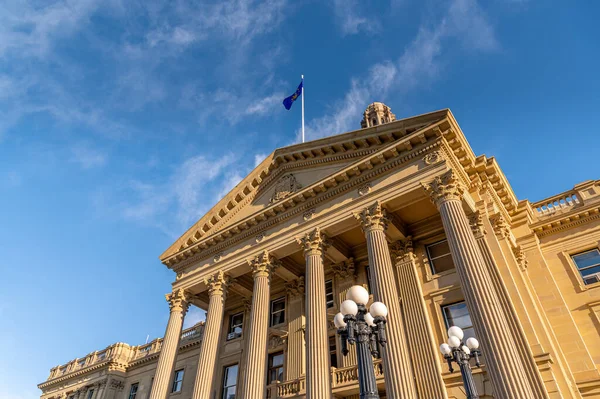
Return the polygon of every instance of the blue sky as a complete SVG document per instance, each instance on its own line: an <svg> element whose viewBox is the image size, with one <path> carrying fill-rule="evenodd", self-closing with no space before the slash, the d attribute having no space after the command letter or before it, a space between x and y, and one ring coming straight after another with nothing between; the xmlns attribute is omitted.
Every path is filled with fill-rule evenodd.
<svg viewBox="0 0 600 399"><path fill-rule="evenodd" d="M135 345L163 334L169 312L164 297L174 276L158 260L158 255L272 150L298 140L300 106L286 112L280 101L295 91L301 73L305 74L307 137L313 139L358 128L362 112L370 101L385 101L399 118L450 107L477 153L496 156L519 198L536 200L568 189L579 182L600 177L598 130L594 121L600 104L598 3L588 2L437 0L352 0L314 1L268 0L181 1L81 0L39 1L5 0L0 5L0 210L0 343L0 397L4 399L33 399L40 395L35 385L46 378L51 367L121 340ZM186 325L199 320L203 312L191 310Z"/></svg>

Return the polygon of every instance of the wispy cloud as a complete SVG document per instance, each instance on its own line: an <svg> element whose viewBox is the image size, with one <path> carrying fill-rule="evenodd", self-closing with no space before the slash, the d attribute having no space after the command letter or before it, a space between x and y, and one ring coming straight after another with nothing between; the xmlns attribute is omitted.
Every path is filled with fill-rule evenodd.
<svg viewBox="0 0 600 399"><path fill-rule="evenodd" d="M373 65L364 77L352 79L350 90L332 108L330 113L309 123L307 130L307 136L312 139L343 132L357 126L357 118L364 109L365 105L373 101L384 99L391 89L401 93L407 93L415 88L428 85L438 77L443 61L444 45L451 39L457 39L470 51L495 51L500 47L495 35L494 30L485 13L475 0L452 0L445 15L440 20L430 24L425 23L421 25L415 38L406 48L397 61L388 61Z"/></svg>
<svg viewBox="0 0 600 399"><path fill-rule="evenodd" d="M104 166L107 160L107 155L103 152L97 149L93 148L90 144L85 144L81 143L76 145L71 148L71 161L79 164L82 168L87 169Z"/></svg>
<svg viewBox="0 0 600 399"><path fill-rule="evenodd" d="M336 23L342 34L343 35L352 35L361 32L370 33L374 33L380 30L381 28L379 21L366 17L373 14L359 6L362 4L357 0L334 0L332 4Z"/></svg>

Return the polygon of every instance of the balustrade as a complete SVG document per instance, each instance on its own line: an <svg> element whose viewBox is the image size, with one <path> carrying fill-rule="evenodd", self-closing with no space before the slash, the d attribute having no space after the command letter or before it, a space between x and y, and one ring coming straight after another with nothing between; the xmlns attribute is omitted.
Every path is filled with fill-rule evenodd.
<svg viewBox="0 0 600 399"><path fill-rule="evenodd" d="M582 203L575 189L534 203L531 205L536 210L539 217L545 217L569 210L573 207L582 204Z"/></svg>

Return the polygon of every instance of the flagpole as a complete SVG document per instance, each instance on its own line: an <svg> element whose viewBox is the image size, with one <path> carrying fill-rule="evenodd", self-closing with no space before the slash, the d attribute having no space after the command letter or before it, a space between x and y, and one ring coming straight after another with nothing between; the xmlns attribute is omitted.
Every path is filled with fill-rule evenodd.
<svg viewBox="0 0 600 399"><path fill-rule="evenodd" d="M304 118L304 81L303 83L304 77L305 76L301 75L302 85L302 94L301 92L302 98L302 143L306 142L305 141L305 137Z"/></svg>

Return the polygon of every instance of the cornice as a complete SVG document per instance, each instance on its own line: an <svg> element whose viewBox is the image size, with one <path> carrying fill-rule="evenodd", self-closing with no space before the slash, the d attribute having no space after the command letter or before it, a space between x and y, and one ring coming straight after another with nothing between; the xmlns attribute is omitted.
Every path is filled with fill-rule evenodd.
<svg viewBox="0 0 600 399"><path fill-rule="evenodd" d="M128 371L159 359L160 351L156 352L149 355L132 361L127 365L127 371ZM201 336L194 340L190 340L180 345L178 353L186 352L200 345L202 341L202 336Z"/></svg>
<svg viewBox="0 0 600 399"><path fill-rule="evenodd" d="M594 204L588 207L577 208L573 210L573 212L557 215L556 217L537 222L530 226L531 230L540 238L546 236L578 226L596 220L600 219L600 207L598 204Z"/></svg>
<svg viewBox="0 0 600 399"><path fill-rule="evenodd" d="M57 377L51 380L46 381L43 383L37 385L39 389L47 388L55 384L60 383L69 379L80 376L99 369L110 366L113 362L107 359L107 361L100 363L95 364L68 374Z"/></svg>
<svg viewBox="0 0 600 399"><path fill-rule="evenodd" d="M204 250L197 249L195 254L171 267L175 272L180 273L188 266L204 258L220 252L236 243L257 235L261 232L281 222L313 208L318 204L347 192L360 185L372 180L377 176L381 175L441 145L441 141L436 140L427 145L423 144L405 153L397 150L396 147L403 146L406 142L400 141L386 147L366 158L311 185L296 193L288 198L249 217L254 218L255 222L251 223L246 219L222 232L219 239L213 238L204 242ZM277 208L283 207L283 212L269 217L264 216ZM365 163L371 164L363 171L358 168ZM382 161L377 166L373 166L373 158ZM238 226L245 224L248 228L244 231L240 231ZM336 185L327 186L326 183L336 179ZM342 179L345 183L337 182L336 177L346 176ZM312 193L309 199L297 200L306 195ZM238 228L238 232L234 233L230 230ZM349 177L349 171L354 171L353 175ZM385 158L385 153L389 153L389 158ZM262 219L259 223L255 219Z"/></svg>

